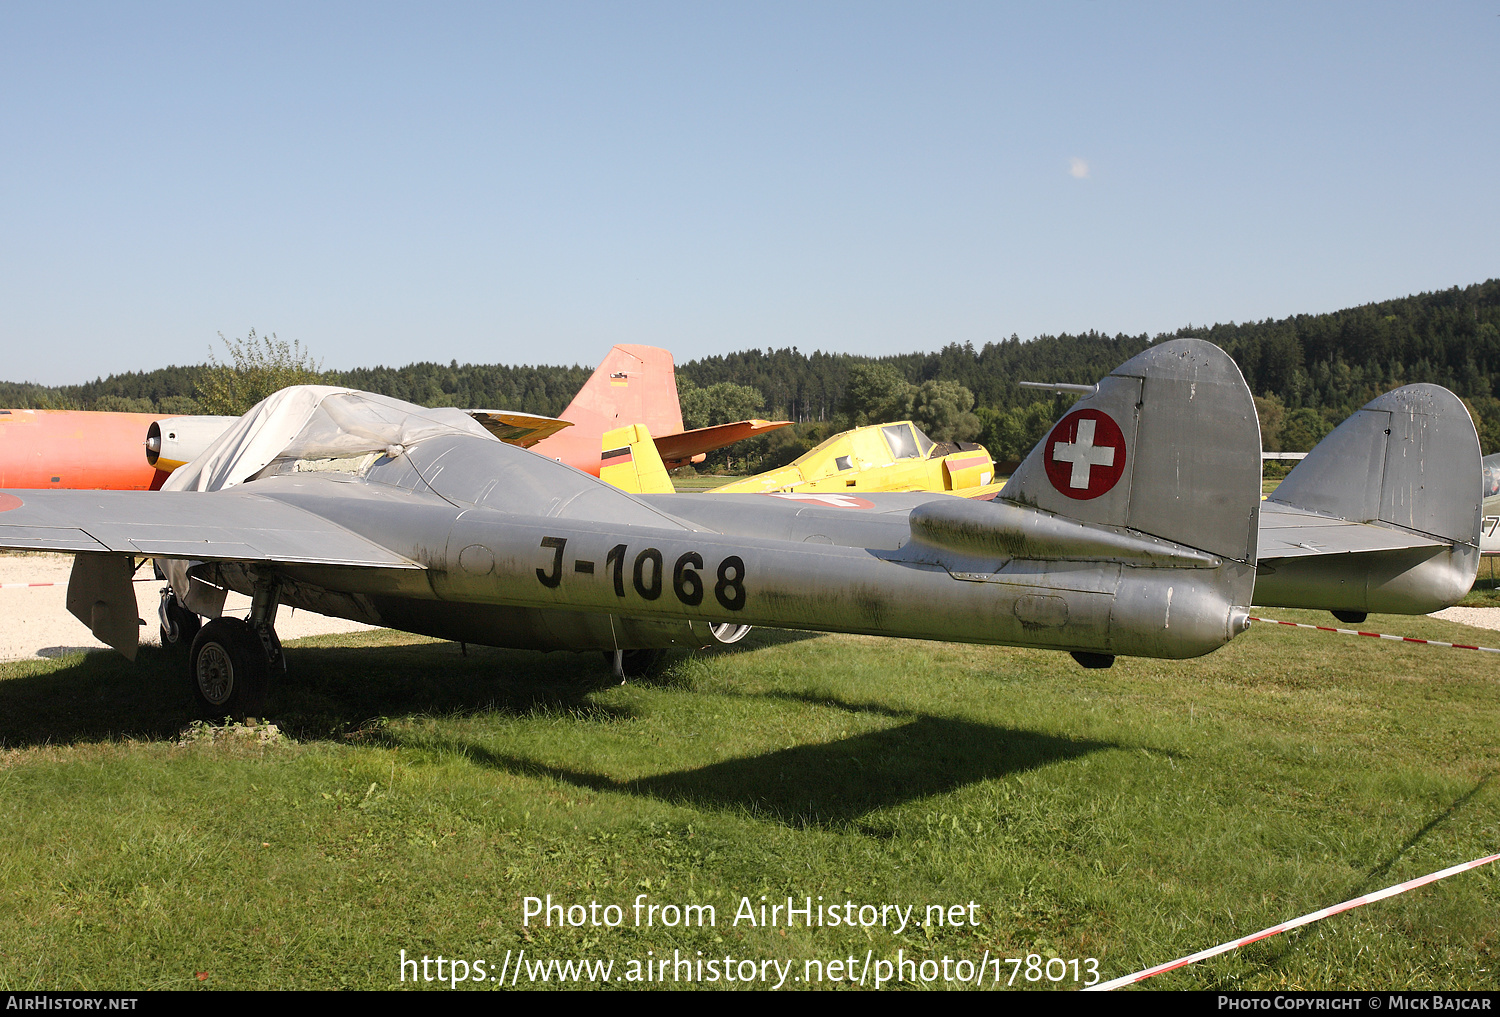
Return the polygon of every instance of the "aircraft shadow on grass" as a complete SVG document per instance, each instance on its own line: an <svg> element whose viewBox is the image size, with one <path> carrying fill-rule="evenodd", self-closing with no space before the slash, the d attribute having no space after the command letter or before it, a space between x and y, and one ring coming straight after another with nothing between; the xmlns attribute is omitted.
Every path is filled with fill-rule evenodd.
<svg viewBox="0 0 1500 1017"><path fill-rule="evenodd" d="M274 674L268 718L299 739L339 737L360 729L369 718L415 714L443 715L493 711L517 715L562 709L582 719L614 720L631 716L629 707L597 704L591 694L614 683L600 653L547 653L468 646L466 654L456 642L428 642L385 646L288 646L288 674ZM186 672L186 652L143 645L134 664L108 651L90 652L38 673L0 680L0 749L128 737L147 740L174 739L197 714ZM815 633L755 631L744 642L716 651L722 653L817 637ZM25 662L11 662L6 668L25 668Z"/></svg>
<svg viewBox="0 0 1500 1017"><path fill-rule="evenodd" d="M501 754L473 745L456 746L474 762L516 774L549 777L591 790L633 794L676 804L744 812L795 827L828 827L848 825L876 810L955 790L973 783L993 779L1115 747L1109 743L1071 739L945 717L899 713L876 706L849 705L850 712L873 712L908 718L904 724L827 743L802 745L634 780L616 780L603 775ZM805 700L820 705L844 705L826 696Z"/></svg>

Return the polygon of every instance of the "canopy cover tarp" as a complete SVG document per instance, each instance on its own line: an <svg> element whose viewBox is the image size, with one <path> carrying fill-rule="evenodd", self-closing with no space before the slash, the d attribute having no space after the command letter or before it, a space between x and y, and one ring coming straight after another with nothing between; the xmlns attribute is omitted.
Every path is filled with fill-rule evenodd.
<svg viewBox="0 0 1500 1017"><path fill-rule="evenodd" d="M458 433L495 440L490 433L465 412L452 407L428 408L381 395L319 385L284 388L253 407L192 462L174 471L161 489L181 491L211 491L227 489L247 481L277 460L330 459L377 453L397 455L413 445L433 436Z"/></svg>

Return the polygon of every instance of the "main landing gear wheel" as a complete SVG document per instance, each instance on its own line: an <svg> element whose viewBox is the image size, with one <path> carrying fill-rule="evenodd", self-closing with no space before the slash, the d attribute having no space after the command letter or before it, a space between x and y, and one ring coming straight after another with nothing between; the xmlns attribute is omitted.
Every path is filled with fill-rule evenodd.
<svg viewBox="0 0 1500 1017"><path fill-rule="evenodd" d="M1330 611L1337 620L1350 624L1359 624L1365 622L1368 616L1367 612L1342 610Z"/></svg>
<svg viewBox="0 0 1500 1017"><path fill-rule="evenodd" d="M202 620L198 615L179 605L169 586L162 591L159 614L161 645L165 648L177 646L191 646L202 625Z"/></svg>
<svg viewBox="0 0 1500 1017"><path fill-rule="evenodd" d="M190 676L200 712L206 719L217 720L227 716L239 721L262 715L269 687L269 662L265 646L247 622L238 619L220 618L204 624L193 641L190 657Z"/></svg>
<svg viewBox="0 0 1500 1017"><path fill-rule="evenodd" d="M717 643L725 645L736 643L745 637L751 630L752 626L732 623L717 623L710 625L710 631Z"/></svg>

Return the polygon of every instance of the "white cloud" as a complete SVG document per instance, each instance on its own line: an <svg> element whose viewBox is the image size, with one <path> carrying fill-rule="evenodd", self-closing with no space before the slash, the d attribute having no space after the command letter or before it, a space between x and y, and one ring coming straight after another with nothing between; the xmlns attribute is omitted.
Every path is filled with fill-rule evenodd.
<svg viewBox="0 0 1500 1017"><path fill-rule="evenodd" d="M1076 179L1086 179L1089 175L1089 165L1084 159L1072 156L1069 160L1069 174Z"/></svg>

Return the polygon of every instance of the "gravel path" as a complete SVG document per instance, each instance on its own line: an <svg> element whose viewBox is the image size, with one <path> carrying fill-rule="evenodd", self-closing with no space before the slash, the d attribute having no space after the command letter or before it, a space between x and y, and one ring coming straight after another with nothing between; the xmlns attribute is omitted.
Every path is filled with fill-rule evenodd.
<svg viewBox="0 0 1500 1017"><path fill-rule="evenodd" d="M53 657L83 649L108 649L91 635L91 631L66 611L66 589L73 557L66 555L0 553L0 660ZM370 630L371 626L307 612L284 609L278 613L277 633L284 641L312 635ZM143 569L146 580L135 583L139 614L148 623L141 629L141 643L156 645L159 641L158 606L161 583ZM249 599L231 592L224 613L239 616L248 615ZM50 583L54 585L11 588L9 584Z"/></svg>
<svg viewBox="0 0 1500 1017"><path fill-rule="evenodd" d="M1431 617L1479 628L1500 630L1500 608L1453 607L1434 613Z"/></svg>

